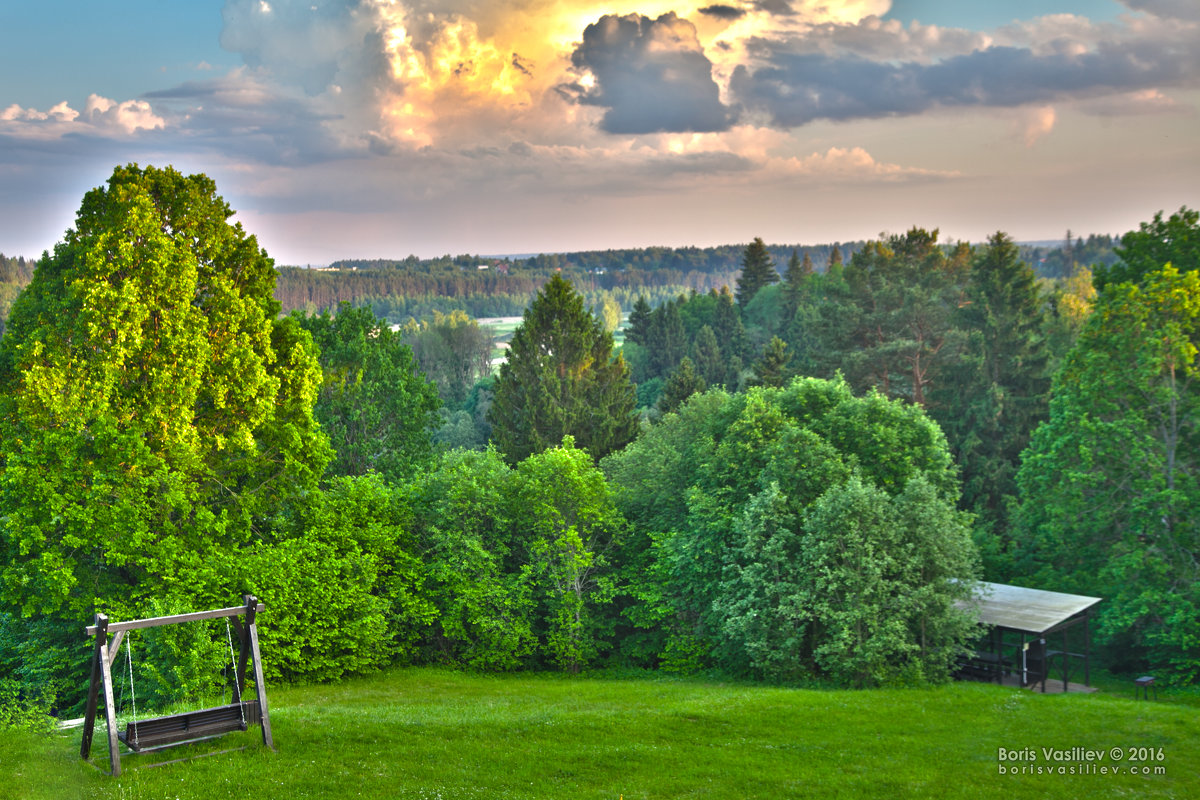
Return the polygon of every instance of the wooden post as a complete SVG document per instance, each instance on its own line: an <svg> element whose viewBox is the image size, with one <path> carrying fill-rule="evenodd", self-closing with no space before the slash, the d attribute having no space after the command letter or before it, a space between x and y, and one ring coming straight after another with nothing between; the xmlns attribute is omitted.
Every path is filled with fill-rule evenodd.
<svg viewBox="0 0 1200 800"><path fill-rule="evenodd" d="M247 614L247 632L253 659L257 696L260 708L263 743L274 750L273 738L270 725L264 676L255 620L258 601L253 595L245 595Z"/></svg>
<svg viewBox="0 0 1200 800"><path fill-rule="evenodd" d="M96 613L94 623L98 630L95 643L89 687L87 699L81 748L81 758L85 759L89 758L93 735L93 729L96 715L98 698L101 681L101 662L102 656L101 643L106 641L108 620L106 615Z"/></svg>
<svg viewBox="0 0 1200 800"><path fill-rule="evenodd" d="M116 719L115 713L108 641L106 632L98 637L102 665L102 677L111 769L111 774L119 777L121 770Z"/></svg>

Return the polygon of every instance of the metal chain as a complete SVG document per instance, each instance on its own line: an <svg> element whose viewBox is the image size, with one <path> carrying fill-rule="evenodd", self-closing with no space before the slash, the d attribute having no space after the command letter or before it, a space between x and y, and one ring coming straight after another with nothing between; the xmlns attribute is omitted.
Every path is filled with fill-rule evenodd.
<svg viewBox="0 0 1200 800"><path fill-rule="evenodd" d="M242 697L242 688L238 679L238 674L232 646L231 633L231 629L228 616L225 620L227 637L233 675L234 684L238 701L243 727L248 723L246 721L244 699Z"/></svg>
<svg viewBox="0 0 1200 800"><path fill-rule="evenodd" d="M127 655L127 660L129 675L129 685L131 697L133 732L133 739L135 748L139 743L137 728L137 721L136 700L134 688L132 658L131 643L132 635L126 635Z"/></svg>

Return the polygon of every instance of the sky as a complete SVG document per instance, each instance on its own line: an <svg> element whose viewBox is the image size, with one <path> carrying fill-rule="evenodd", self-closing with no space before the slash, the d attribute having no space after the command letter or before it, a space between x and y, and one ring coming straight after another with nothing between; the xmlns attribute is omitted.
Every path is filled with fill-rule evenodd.
<svg viewBox="0 0 1200 800"><path fill-rule="evenodd" d="M1022 241L1132 230L1158 212L1200 206L1200 3L1195 0L336 0L43 0L0 4L0 253L35 257L63 238L87 189L103 184L116 165L134 162L209 174L244 226L280 264L324 264L336 259L550 252L648 246L702 246L748 242L819 244L936 227L944 240L981 241L999 229Z"/></svg>

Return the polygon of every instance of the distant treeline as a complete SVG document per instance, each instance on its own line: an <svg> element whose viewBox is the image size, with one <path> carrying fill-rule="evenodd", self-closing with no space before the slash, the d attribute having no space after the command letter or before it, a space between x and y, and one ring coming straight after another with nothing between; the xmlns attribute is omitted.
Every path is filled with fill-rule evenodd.
<svg viewBox="0 0 1200 800"><path fill-rule="evenodd" d="M561 273L594 306L607 293L628 313L639 296L645 296L653 308L694 291L701 294L735 284L746 245L739 244L714 247L650 247L535 255L525 258L447 255L432 259L347 259L334 262L328 269L280 267L275 295L285 311L300 310L310 313L336 310L340 303L370 306L377 315L395 323L432 318L433 312L463 311L472 317L519 316L552 274ZM1078 267L1114 263L1116 240L1107 234L1076 238L1069 232L1059 245L1021 244L1020 255L1041 277L1056 278L1072 275ZM824 272L835 247L847 261L866 244L862 241L815 245L768 245L768 251L780 274L793 253L810 259L817 272Z"/></svg>
<svg viewBox="0 0 1200 800"><path fill-rule="evenodd" d="M0 252L0 334L3 333L11 305L23 287L29 283L36 265L36 260L27 260L23 257L11 258Z"/></svg>

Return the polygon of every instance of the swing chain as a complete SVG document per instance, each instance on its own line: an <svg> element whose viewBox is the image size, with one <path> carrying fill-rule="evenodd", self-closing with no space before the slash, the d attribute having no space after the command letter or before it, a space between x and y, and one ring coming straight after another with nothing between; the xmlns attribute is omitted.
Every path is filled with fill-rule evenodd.
<svg viewBox="0 0 1200 800"><path fill-rule="evenodd" d="M136 699L134 688L132 659L131 642L132 636L127 635L125 638L127 653L127 662L129 674L129 685L131 697L133 733L133 739L135 747L139 744L137 728L137 722Z"/></svg>
<svg viewBox="0 0 1200 800"><path fill-rule="evenodd" d="M225 619L226 631L231 663L231 668L233 672L233 680L240 712L243 727L247 726L244 701L242 697L242 687L240 683L235 659L232 644L230 623L228 617Z"/></svg>

